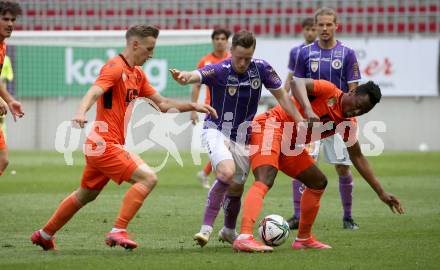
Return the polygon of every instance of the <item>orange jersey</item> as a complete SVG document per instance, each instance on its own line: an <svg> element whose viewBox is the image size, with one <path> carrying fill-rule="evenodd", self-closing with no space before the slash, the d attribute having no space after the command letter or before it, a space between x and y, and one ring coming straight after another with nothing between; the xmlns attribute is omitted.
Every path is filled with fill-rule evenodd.
<svg viewBox="0 0 440 270"><path fill-rule="evenodd" d="M343 116L341 101L343 94L343 92L330 82L323 80L314 80L314 89L313 94L309 95L309 99L311 103L312 108L316 115L320 117L320 121L324 124L328 126L327 130L322 132L320 138L311 138L312 133L312 129L309 129L307 134L305 143L307 143L331 136L337 132L341 134L346 142L351 134L356 138L357 124L356 118L347 118ZM260 121L270 117L274 117L276 121L283 123L288 122L294 122L291 116L286 113L281 107L282 106L278 105L264 114L256 117L254 121ZM303 108L300 105L294 98L291 98L300 113L305 117ZM296 128L293 128L292 137L292 144L295 144L297 135L296 132ZM345 126L341 123L347 124ZM350 137L351 140L354 137Z"/></svg>
<svg viewBox="0 0 440 270"><path fill-rule="evenodd" d="M6 54L6 44L7 43L3 42L1 43L0 44L0 73L1 73L4 62L4 61Z"/></svg>
<svg viewBox="0 0 440 270"><path fill-rule="evenodd" d="M96 123L94 127L94 132L103 138L106 142L123 145L125 142L124 133L125 135L125 117L127 108L131 101L138 97L149 97L157 92L149 83L141 67L140 66L130 67L126 60L122 55L118 55L109 60L102 68L98 77L94 84L104 89L104 94L97 100L97 108L96 121L102 121L106 123L108 127L108 131L103 131ZM88 140L98 141L93 135L89 135Z"/></svg>
<svg viewBox="0 0 440 270"><path fill-rule="evenodd" d="M197 64L197 68L202 68L207 65L210 64L215 64L220 62L230 57L230 55L228 51L224 56L225 57L218 58L220 57L215 56L213 52L211 52L200 59L199 63ZM208 87L206 87L206 93L205 100L205 104L210 104L210 91Z"/></svg>

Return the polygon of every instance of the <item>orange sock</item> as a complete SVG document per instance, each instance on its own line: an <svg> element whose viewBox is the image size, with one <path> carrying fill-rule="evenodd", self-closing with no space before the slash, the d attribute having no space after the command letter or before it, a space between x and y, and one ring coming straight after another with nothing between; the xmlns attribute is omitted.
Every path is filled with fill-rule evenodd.
<svg viewBox="0 0 440 270"><path fill-rule="evenodd" d="M206 176L207 174L207 176L211 173L212 169L212 166L211 161L208 161L206 165L204 166L203 170Z"/></svg>
<svg viewBox="0 0 440 270"><path fill-rule="evenodd" d="M314 222L320 207L320 200L325 189L319 190L306 188L302 194L301 205L301 211L298 232L298 238L305 239L309 238L311 236L311 232L312 226Z"/></svg>
<svg viewBox="0 0 440 270"><path fill-rule="evenodd" d="M122 205L120 209L119 214L115 222L114 228L122 229L126 229L130 221L134 216L142 205L146 197L147 197L151 190L144 185L140 183L135 183L127 191L123 200Z"/></svg>
<svg viewBox="0 0 440 270"><path fill-rule="evenodd" d="M241 228L240 233L243 234L253 234L253 227L257 219L261 212L263 205L263 201L265 196L269 189L270 188L260 181L255 181L248 191L243 205L243 212L241 224Z"/></svg>
<svg viewBox="0 0 440 270"><path fill-rule="evenodd" d="M79 201L76 196L76 191L65 198L58 207L54 214L52 216L47 223L42 229L46 233L52 236L73 217L73 216L83 205Z"/></svg>

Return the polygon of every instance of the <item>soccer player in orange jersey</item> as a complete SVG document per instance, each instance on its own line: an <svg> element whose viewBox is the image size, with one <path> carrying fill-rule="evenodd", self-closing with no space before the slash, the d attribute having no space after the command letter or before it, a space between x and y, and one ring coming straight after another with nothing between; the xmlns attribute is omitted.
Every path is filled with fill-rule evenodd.
<svg viewBox="0 0 440 270"><path fill-rule="evenodd" d="M306 149L300 148L296 153L291 151L296 147L337 133L341 135L346 143L350 157L355 167L384 203L388 205L392 211L402 214L404 211L398 199L385 191L374 174L367 160L363 155L356 137L356 121L354 117L369 112L381 98L380 88L371 81L358 87L353 91L344 93L331 83L323 80L301 79L295 78L290 85L297 101L296 106L303 113L303 108L311 106L313 110L320 118L320 123L315 123L313 128L302 129L298 132L291 118L278 106L273 109L254 118L253 131L251 137L251 145L258 149L250 158L253 172L256 180L248 191L244 202L241 226L241 233L233 243L234 250L249 252L262 252L273 251L271 247L255 240L253 236L253 227L262 209L264 197L273 184L279 169L289 176L294 177L305 184L306 188L303 194L301 202L301 211L297 238L292 245L292 249L323 249L332 248L328 245L320 242L310 233L319 209L321 197L327 184L327 180L324 174L315 165L315 160L308 153ZM311 103L304 102L307 93L310 97Z"/></svg>
<svg viewBox="0 0 440 270"><path fill-rule="evenodd" d="M129 28L126 34L126 48L118 55L109 60L102 68L99 75L94 84L88 91L82 100L78 110L72 121L83 128L87 122L86 113L96 101L97 107L96 121L93 130L87 138L85 155L86 165L84 169L80 187L62 201L58 208L43 228L34 232L31 238L33 243L40 246L45 250L55 249L54 234L72 218L75 213L85 205L95 199L111 178L118 184L125 182L132 184L126 193L112 230L107 235L105 241L107 245L112 246L118 245L128 249L137 248L137 243L129 238L126 229L130 221L141 207L145 199L155 186L157 182L157 177L154 171L138 156L125 150L123 146L125 142L124 133L125 125L129 118L125 115L131 112L127 109L131 101L139 97L148 97L163 113L173 108L181 112L191 111L193 110L204 113L209 113L216 117L216 111L208 105L204 104L178 102L161 96L150 84L141 67L148 59L152 58L155 45L159 32L157 28L146 25L136 25Z"/></svg>
<svg viewBox="0 0 440 270"><path fill-rule="evenodd" d="M2 68L6 54L6 46L5 39L10 37L14 27L16 21L16 17L22 14L21 6L18 3L10 1L0 1L0 73ZM0 115L6 115L8 107L15 121L17 117L22 118L24 114L21 103L14 99L8 92L4 85L5 84L0 84ZM4 134L0 128L0 175L2 174L8 165L8 153L7 146L5 141Z"/></svg>
<svg viewBox="0 0 440 270"><path fill-rule="evenodd" d="M211 35L212 43L214 50L201 58L196 68L203 68L205 65L218 63L230 57L230 54L228 50L228 40L231 34L230 31L222 28L218 28L213 31ZM210 161L208 161L201 171L197 172L197 176L203 187L208 189L210 188L209 179L209 175L212 170L212 165ZM198 101L201 85L200 83L195 83L192 87L192 94L191 99L193 103ZM210 92L208 86L206 88L205 104L211 104L211 99ZM191 120L194 125L199 121L198 116L196 112L191 112Z"/></svg>

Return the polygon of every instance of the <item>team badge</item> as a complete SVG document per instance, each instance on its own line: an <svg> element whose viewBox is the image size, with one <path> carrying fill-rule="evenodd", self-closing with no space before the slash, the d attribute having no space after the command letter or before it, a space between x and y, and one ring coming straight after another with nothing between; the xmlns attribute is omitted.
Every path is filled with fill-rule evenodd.
<svg viewBox="0 0 440 270"><path fill-rule="evenodd" d="M335 105L336 103L336 97L331 97L333 98L328 99L327 104L330 108L331 107Z"/></svg>
<svg viewBox="0 0 440 270"><path fill-rule="evenodd" d="M255 78L257 79L253 79L251 82L251 85L252 89L258 89L261 85L261 80L259 78Z"/></svg>
<svg viewBox="0 0 440 270"><path fill-rule="evenodd" d="M237 90L237 87L235 86L228 86L228 94L229 92L230 96L234 96Z"/></svg>
<svg viewBox="0 0 440 270"><path fill-rule="evenodd" d="M319 66L319 62L315 61L312 61L310 64L311 70L312 72L316 72L317 71Z"/></svg>
<svg viewBox="0 0 440 270"><path fill-rule="evenodd" d="M342 63L340 59L337 59L333 60L331 64L333 69L340 69L342 67Z"/></svg>

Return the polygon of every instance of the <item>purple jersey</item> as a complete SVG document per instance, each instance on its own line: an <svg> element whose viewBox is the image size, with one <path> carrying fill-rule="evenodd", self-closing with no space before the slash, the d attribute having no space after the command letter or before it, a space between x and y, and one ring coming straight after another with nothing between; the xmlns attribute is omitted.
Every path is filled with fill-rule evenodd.
<svg viewBox="0 0 440 270"><path fill-rule="evenodd" d="M300 45L292 48L290 51L289 57L288 68L291 73L294 73L297 62L298 57L300 50L305 45L304 43Z"/></svg>
<svg viewBox="0 0 440 270"><path fill-rule="evenodd" d="M208 65L198 70L201 76L201 83L209 86L211 97L210 104L218 112L218 119L214 119L208 114L205 120L204 128L215 128L221 131L225 136L230 138L235 141L242 143L247 143L250 131L250 125L256 113L261 94L262 86L269 90L276 90L280 89L282 85L282 81L270 64L263 60L256 59L252 59L251 63L246 72L242 74L238 74L233 70L230 58L219 63Z"/></svg>
<svg viewBox="0 0 440 270"><path fill-rule="evenodd" d="M348 83L360 81L361 77L359 67L354 50L345 46L338 40L336 46L331 49L322 49L319 45L318 40L313 43L302 47L299 53L296 66L294 72L294 76L301 78L323 79L331 82L344 92L348 92Z"/></svg>

